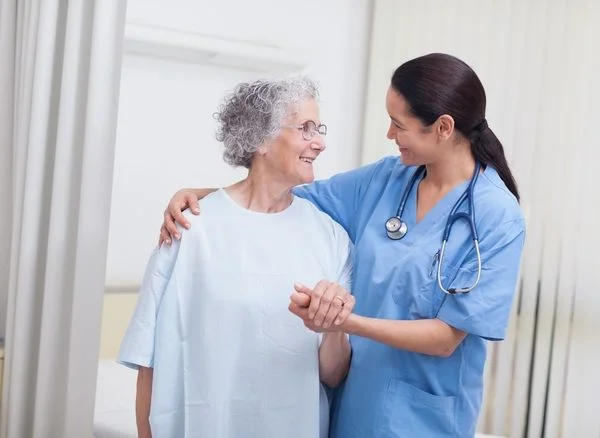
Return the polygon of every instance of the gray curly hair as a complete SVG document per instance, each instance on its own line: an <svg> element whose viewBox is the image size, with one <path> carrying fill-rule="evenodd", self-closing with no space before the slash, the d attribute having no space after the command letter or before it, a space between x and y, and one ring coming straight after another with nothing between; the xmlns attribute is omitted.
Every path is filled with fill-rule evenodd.
<svg viewBox="0 0 600 438"><path fill-rule="evenodd" d="M218 122L216 139L224 144L223 160L233 166L242 166L249 169L254 155L258 148L267 140L275 137L280 131L284 119L292 114L296 106L308 99L316 99L318 95L318 87L311 79L304 77L274 80L259 80L248 83L241 83L228 95L224 99L215 117Z"/></svg>

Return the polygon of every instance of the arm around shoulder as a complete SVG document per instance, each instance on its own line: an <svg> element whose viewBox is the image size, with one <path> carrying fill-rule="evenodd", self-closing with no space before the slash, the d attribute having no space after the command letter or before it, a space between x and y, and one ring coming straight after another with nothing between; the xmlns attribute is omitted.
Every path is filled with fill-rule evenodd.
<svg viewBox="0 0 600 438"><path fill-rule="evenodd" d="M296 195L308 200L332 218L344 228L353 240L356 238L357 212L362 208L366 208L363 204L364 196L367 190L376 189L376 186L384 187L386 183L378 184L373 184L374 179L385 178L398 161L396 157L386 157L374 163L352 170L335 175L328 179L316 181L310 184L298 187L293 191Z"/></svg>

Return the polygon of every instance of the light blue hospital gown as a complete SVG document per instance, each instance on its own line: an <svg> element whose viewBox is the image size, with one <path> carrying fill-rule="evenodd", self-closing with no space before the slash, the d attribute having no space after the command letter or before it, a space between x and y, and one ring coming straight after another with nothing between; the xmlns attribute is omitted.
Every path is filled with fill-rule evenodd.
<svg viewBox="0 0 600 438"><path fill-rule="evenodd" d="M351 336L352 354L351 367L346 381L334 400L330 438L433 438L450 437L465 438L473 436L482 399L483 371L486 354L486 340L500 340L504 337L517 279L525 231L524 219L516 200L507 189L494 169L489 167L479 176L475 189L475 208L483 268L480 282L476 289L465 295L446 296L438 287L436 279L437 263L435 255L441 245L442 235L450 210L466 188L467 181L446 195L420 222L416 223L416 184L409 196L403 216L408 225L408 233L402 240L392 241L386 235L384 224L389 217L395 215L406 185L416 168L404 166L398 157L388 157L370 165L297 189L296 194L310 200L344 227L355 244L353 291L356 300L355 313L369 317L400 320L437 318L469 334L450 357L434 357L393 348L366 338ZM460 220L453 226L443 263L443 283L446 288L471 286L476 274L476 258L467 223Z"/></svg>
<svg viewBox="0 0 600 438"><path fill-rule="evenodd" d="M200 217L188 215L192 228L183 232L181 241L154 251L143 280L138 304L122 344L118 359L121 363L135 368L141 366L154 368L150 422L154 438L254 438L277 437L307 438L326 437L328 405L318 378L318 358L319 336L305 328L301 320L289 312L288 305L294 282L312 286L322 279L337 281L349 288L351 242L343 228L307 201L297 197L285 211L273 214L252 212L239 206L222 189L202 200Z"/></svg>

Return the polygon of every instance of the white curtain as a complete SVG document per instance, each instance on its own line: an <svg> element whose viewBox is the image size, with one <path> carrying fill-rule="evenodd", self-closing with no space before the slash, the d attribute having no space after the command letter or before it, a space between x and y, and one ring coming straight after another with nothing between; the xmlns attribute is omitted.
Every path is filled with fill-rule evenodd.
<svg viewBox="0 0 600 438"><path fill-rule="evenodd" d="M39 437L91 437L108 229L120 69L125 13L125 0L1 0L0 5L0 139L1 143L0 170L0 218L2 222L0 240L2 328L6 317L6 350L0 438Z"/></svg>
<svg viewBox="0 0 600 438"><path fill-rule="evenodd" d="M389 120L385 112L384 97L394 68L410 58L432 52L446 52L462 58L475 69L486 87L488 101L487 118L491 127L503 142L522 194L522 204L528 220L528 230L521 275L508 337L503 343L490 344L486 380L485 402L480 419L480 431L511 437L600 437L600 420L597 405L600 371L600 264L597 257L600 244L600 193L598 186L600 171L600 132L596 128L600 115L600 26L600 2L592 0L461 0L450 2L439 0L375 0L366 104L363 162L369 162L381 156L397 153L394 145L384 138Z"/></svg>

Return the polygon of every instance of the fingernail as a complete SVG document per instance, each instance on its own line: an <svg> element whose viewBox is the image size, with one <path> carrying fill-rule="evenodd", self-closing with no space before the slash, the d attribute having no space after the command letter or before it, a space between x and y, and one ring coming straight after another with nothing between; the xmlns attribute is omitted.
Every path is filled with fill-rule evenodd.
<svg viewBox="0 0 600 438"><path fill-rule="evenodd" d="M190 228L190 224L188 223L186 223L185 226L186 229L189 229Z"/></svg>
<svg viewBox="0 0 600 438"><path fill-rule="evenodd" d="M199 212L199 210L197 209L193 209L193 213L196 214L200 213Z"/></svg>
<svg viewBox="0 0 600 438"><path fill-rule="evenodd" d="M171 243L171 241L167 239L168 240L166 240L163 242L167 245L170 245Z"/></svg>
<svg viewBox="0 0 600 438"><path fill-rule="evenodd" d="M175 237L178 241L180 239L181 235L179 234L175 234Z"/></svg>

